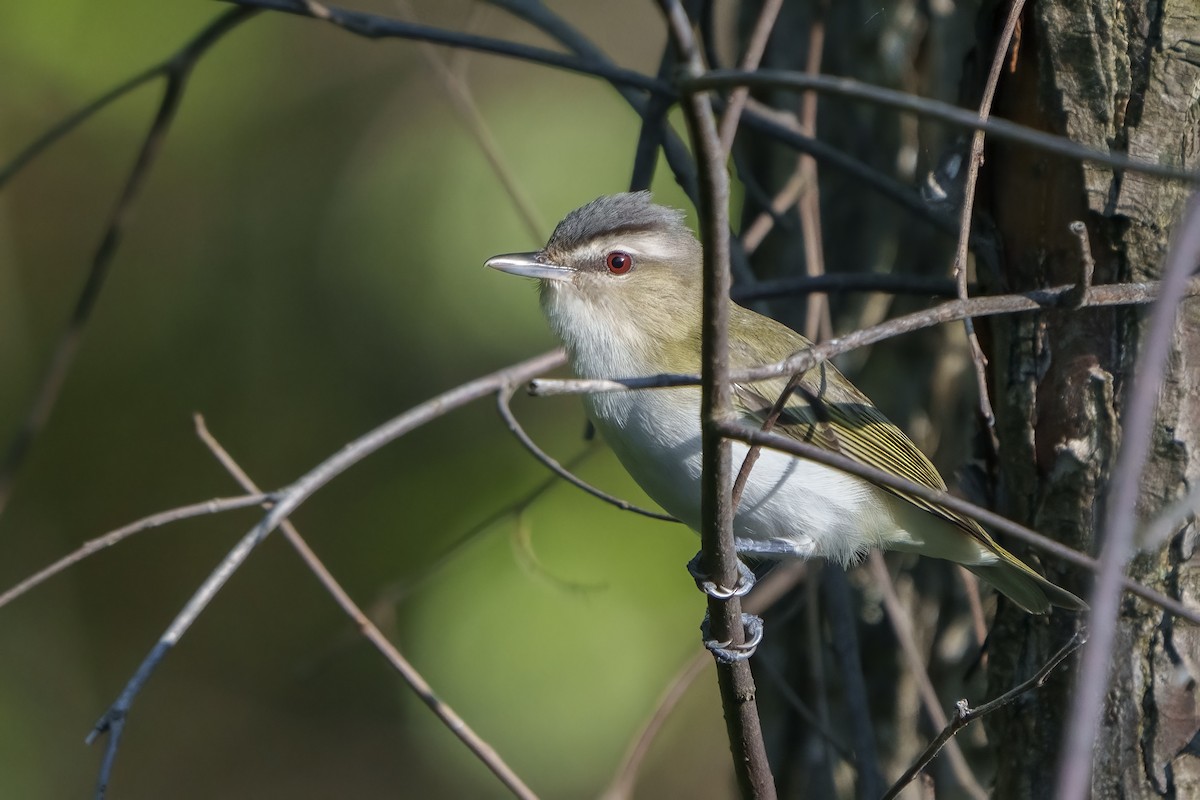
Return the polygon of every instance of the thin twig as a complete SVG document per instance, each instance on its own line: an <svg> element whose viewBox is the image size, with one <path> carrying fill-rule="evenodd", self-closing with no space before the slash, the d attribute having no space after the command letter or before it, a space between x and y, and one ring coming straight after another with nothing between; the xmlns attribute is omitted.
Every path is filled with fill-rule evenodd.
<svg viewBox="0 0 1200 800"><path fill-rule="evenodd" d="M735 285L731 297L742 304L755 300L790 295L801 295L816 292L876 292L950 298L957 296L953 280L938 277L887 273L849 273L835 272L812 276L804 275L775 279L761 280L752 286ZM773 224L771 214L763 213L751 226L755 236L749 243L744 236L743 242L748 252L752 252L761 240L758 235L759 222L764 220L767 225ZM781 203L790 200L785 196L781 196ZM790 202L794 203L796 198L791 196Z"/></svg>
<svg viewBox="0 0 1200 800"><path fill-rule="evenodd" d="M667 88L667 92L650 92L649 98L641 91L620 82L608 81L643 120L643 126L649 124L658 126L663 152L678 184L689 198L697 202L698 192L695 164L687 147L675 129L665 123L665 113L677 97L666 78L669 73L665 70L657 79L660 85ZM492 5L503 9L534 26L586 61L612 65L612 59L585 35L538 0L486 0Z"/></svg>
<svg viewBox="0 0 1200 800"><path fill-rule="evenodd" d="M960 229L953 266L953 272L959 299L967 300L967 261L976 184L983 159L985 132L978 129L974 131L964 184L960 217ZM994 410L991 403L987 377L987 360L981 346L971 317L965 317L963 321L976 377L979 408L993 457L1000 453ZM1001 72L1026 0L1012 0L1007 18L995 51L977 115L982 122L988 120Z"/></svg>
<svg viewBox="0 0 1200 800"><path fill-rule="evenodd" d="M936 230L948 236L957 235L957 225L952 217L924 201L914 188L880 172L871 166L807 134L794 114L777 109L757 101L752 97L748 100L741 125L750 128L798 151L812 156L824 166L831 167L860 182L896 204L916 218L925 220Z"/></svg>
<svg viewBox="0 0 1200 800"><path fill-rule="evenodd" d="M902 606L881 551L873 550L868 554L868 565L872 578L872 586L880 591L885 611L910 671L916 681L918 692L925 710L935 725L944 728L949 724L917 644L912 622L907 612ZM965 791L977 800L987 800L989 794L979 785L956 741L948 741L947 748L952 770L956 778Z"/></svg>
<svg viewBox="0 0 1200 800"><path fill-rule="evenodd" d="M759 66L782 4L782 0L764 0L754 27L748 40L747 47L740 66L743 71L752 72ZM727 158L731 151L738 124L749 93L749 87L737 87L731 94L720 121L719 137L722 152Z"/></svg>
<svg viewBox="0 0 1200 800"><path fill-rule="evenodd" d="M956 565L955 572L964 589L968 602L976 646L982 647L986 640L988 633L987 625L980 595L979 582L975 575L961 565ZM978 657L979 666L986 667L988 652L982 651Z"/></svg>
<svg viewBox="0 0 1200 800"><path fill-rule="evenodd" d="M428 43L420 43L419 48L426 62L442 85L444 93L470 133L508 196L533 241L544 242L547 229L532 201L522 187L519 180L507 163L499 144L478 107L465 77L454 70L436 47ZM396 0L396 7L412 22L416 21L415 12L408 0ZM465 56L469 51L456 49L455 53Z"/></svg>
<svg viewBox="0 0 1200 800"><path fill-rule="evenodd" d="M178 521L262 505L270 501L270 496L262 494L255 494L237 497L219 498L176 508L154 514L133 522L88 541L72 552L26 578L0 595L0 608L77 563L100 551L111 547L135 534Z"/></svg>
<svg viewBox="0 0 1200 800"><path fill-rule="evenodd" d="M774 69L760 69L749 73L738 70L712 70L699 76L680 81L678 88L682 92L710 89L728 89L743 85L753 88L779 88L798 91L809 90L857 99L939 120L972 130L983 130L994 137L1013 141L1042 151L1064 156L1072 160L1105 165L1113 168L1192 183L1200 182L1200 174L1168 165L1145 161L1082 146L1064 137L1046 133L1002 119L980 120L977 113L942 102L845 78Z"/></svg>
<svg viewBox="0 0 1200 800"><path fill-rule="evenodd" d="M0 188L46 149L112 103L148 82L194 63L222 36L257 12L250 9L235 8L227 11L208 24L179 50L163 61L150 67L118 84L90 103L71 113L45 131L0 169Z"/></svg>
<svg viewBox="0 0 1200 800"><path fill-rule="evenodd" d="M609 785L599 796L604 800L627 800L632 797L642 763L650 748L671 713L678 705L697 678L713 664L713 658L705 651L701 651L688 660L685 664L672 678L654 706L654 710L628 746Z"/></svg>
<svg viewBox="0 0 1200 800"><path fill-rule="evenodd" d="M738 558L734 545L732 528L733 510L730 491L732 481L731 444L715 431L714 424L730 415L732 390L729 380L728 329L730 274L730 241L728 215L729 186L714 114L707 93L687 94L681 105L696 155L700 184L699 212L703 254L703 320L701 350L703 381L701 387L702 466L701 483L701 568L722 586L735 586L738 579ZM744 797L774 800L775 788L766 754L755 696L755 685L747 660L725 663L717 659L717 673L736 776ZM659 0L680 55L681 65L692 77L701 74L703 67L691 24L679 0ZM712 636L734 648L745 642L740 598L735 595L725 598L707 597Z"/></svg>
<svg viewBox="0 0 1200 800"><path fill-rule="evenodd" d="M797 164L790 177L754 220L743 229L740 238L747 253L751 254L759 247L766 236L775 226L780 217L795 205L801 195L807 189L807 182L813 178L804 168L802 160L797 159ZM760 281L752 289L757 290L765 282ZM735 300L736 294L740 287L734 286ZM812 277L807 275L802 278L807 280Z"/></svg>
<svg viewBox="0 0 1200 800"><path fill-rule="evenodd" d="M970 316L979 317L1061 308L1073 289L1072 284L1024 293L979 297L951 301L814 345L775 363L733 372L729 378L735 382L768 380L806 371L835 356L897 336ZM663 374L649 377L601 379L538 379L530 383L529 392L536 396L591 393L699 385L701 376L694 374ZM1101 307L1150 303L1159 295L1159 282L1097 285L1087 292L1085 307ZM1200 277L1187 283L1183 296L1200 296Z"/></svg>
<svg viewBox="0 0 1200 800"><path fill-rule="evenodd" d="M1056 797L1065 800L1082 800L1089 795L1093 747L1100 728L1101 715L1108 684L1125 566L1132 555L1141 477L1150 450L1159 396L1173 339L1180 300L1184 297L1189 275L1200 265L1200 191L1189 198L1166 259L1161 292L1152 312L1121 422L1122 435L1103 526L1100 568L1090 601L1092 639L1084 649L1078 682L1065 732Z"/></svg>
<svg viewBox="0 0 1200 800"><path fill-rule="evenodd" d="M52 351L22 422L6 448L0 464L0 514L7 505L15 478L24 463L34 441L47 423L75 359L85 328L98 301L134 203L144 184L181 102L191 70L199 59L225 34L256 13L247 9L231 9L206 26L177 52L161 64L130 79L52 128L13 160L0 177L0 185L53 142L111 102L150 79L161 75L165 80L163 96L120 193L110 213L99 243L93 253L85 280L72 312Z"/></svg>
<svg viewBox="0 0 1200 800"><path fill-rule="evenodd" d="M797 208L805 257L805 271L810 278L825 274L824 252L820 216L820 198L817 162L811 155L801 154L798 158L803 187ZM813 341L832 338L832 323L828 297L821 295L809 295L806 304L806 336ZM814 16L810 23L809 43L805 72L811 75L819 74L822 60L825 29L824 19L825 5L817 2L814 6ZM806 92L801 95L799 121L800 127L815 139L817 133L817 92Z"/></svg>
<svg viewBox="0 0 1200 800"><path fill-rule="evenodd" d="M1094 572L1099 571L1099 561L1000 515L943 491L935 490L814 445L740 424L741 423L714 423L724 436L750 444L757 444L830 466L860 477L883 487L895 489L976 519L981 523L1073 565ZM1180 617L1200 625L1200 609L1191 608L1172 598L1125 577L1122 588Z"/></svg>
<svg viewBox="0 0 1200 800"><path fill-rule="evenodd" d="M969 707L965 699L957 702L955 715L943 728L939 736L932 741L918 758L883 796L882 800L893 800L935 758L937 754L959 731L975 720L1013 702L1021 696L1043 686L1053 672L1073 653L1082 645L1086 638L1085 632L1077 631L1069 642L1049 659L1036 674L994 699L974 708Z"/></svg>
<svg viewBox="0 0 1200 800"><path fill-rule="evenodd" d="M310 0L225 0L239 6L275 11L315 19L335 26L355 35L371 39L401 38L501 55L596 77L633 88L673 96L676 91L668 84L633 70L625 69L611 64L570 55L556 51L494 38L401 21L378 15L355 11L328 4L319 4Z"/></svg>
<svg viewBox="0 0 1200 800"><path fill-rule="evenodd" d="M276 502L262 520L241 538L194 593L145 657L118 697L100 718L87 738L89 744L105 733L110 734L99 772L96 793L98 800L105 795L124 729L124 721L135 699L167 653L175 646L224 585L268 534L314 493L347 469L390 442L454 409L495 392L514 381L528 380L535 375L563 364L566 358L561 350L553 350L473 380L441 394L396 417L347 445L289 486L273 495Z"/></svg>
<svg viewBox="0 0 1200 800"><path fill-rule="evenodd" d="M497 392L497 409L507 428L535 459L565 481L591 495L622 510L631 512L654 519L669 522L679 522L669 515L644 509L607 493L586 482L565 468L537 445L519 423L509 406L517 384L513 384L504 388Z"/></svg>
<svg viewBox="0 0 1200 800"><path fill-rule="evenodd" d="M281 532L325 589L363 635L388 662L412 690L453 734L517 797L527 800L534 800L536 796L487 741L481 737L448 705L438 697L424 678L361 610L311 548L289 519L280 521ZM198 436L222 465L247 492L259 492L254 482L208 429L202 416L197 414L194 419Z"/></svg>
<svg viewBox="0 0 1200 800"><path fill-rule="evenodd" d="M1069 224L1068 229L1077 239L1080 252L1080 259L1079 280L1076 284L1068 302L1070 307L1074 309L1080 308L1092 284L1095 268L1095 262L1091 251L1086 224L1082 221L1076 220Z"/></svg>
<svg viewBox="0 0 1200 800"><path fill-rule="evenodd" d="M732 510L736 513L747 482L754 466L760 456L761 450L760 446L751 446L742 462L732 488ZM772 431L789 399L797 387L802 377L800 373L790 378L771 407L760 428L763 432L768 433Z"/></svg>

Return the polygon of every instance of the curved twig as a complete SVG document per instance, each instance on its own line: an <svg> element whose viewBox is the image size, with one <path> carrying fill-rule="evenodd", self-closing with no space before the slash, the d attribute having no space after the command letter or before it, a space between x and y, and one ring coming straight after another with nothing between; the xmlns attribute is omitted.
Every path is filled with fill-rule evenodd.
<svg viewBox="0 0 1200 800"><path fill-rule="evenodd" d="M402 21L378 15L355 11L310 0L225 0L241 7L276 11L320 20L359 36L371 39L400 38L451 46L520 59L529 62L595 76L622 85L655 93L675 94L670 85L636 71L622 68L608 63L514 42Z"/></svg>
<svg viewBox="0 0 1200 800"><path fill-rule="evenodd" d="M669 522L680 522L670 515L644 509L607 493L593 486L572 473L538 446L519 423L509 406L517 384L513 384L498 390L497 395L497 409L506 427L534 458L565 481L602 501L621 509L654 519Z"/></svg>

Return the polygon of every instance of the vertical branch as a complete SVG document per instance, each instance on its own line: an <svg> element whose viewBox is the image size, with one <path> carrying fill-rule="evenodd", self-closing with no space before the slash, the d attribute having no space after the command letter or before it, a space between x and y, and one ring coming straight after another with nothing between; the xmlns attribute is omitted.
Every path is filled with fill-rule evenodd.
<svg viewBox="0 0 1200 800"><path fill-rule="evenodd" d="M1200 265L1200 193L1194 193L1188 202L1174 242L1168 254L1162 289L1152 311L1148 335L1131 388L1128 405L1122 419L1122 439L1113 476L1112 491L1104 524L1100 569L1091 598L1091 638L1083 653L1078 684L1065 733L1055 797L1065 800L1082 800L1090 795L1092 755L1108 685L1124 569L1131 555L1141 474L1150 450L1159 392L1166 371L1168 356L1175 331L1178 306L1191 273Z"/></svg>
<svg viewBox="0 0 1200 800"><path fill-rule="evenodd" d="M966 261L969 244L976 183L983 156L984 131L977 128L973 136L964 187L959 236L953 270L959 299L967 299ZM983 122L988 119L1001 72L1024 5L1024 0L1013 0L1005 26L999 39L980 105L979 117ZM979 394L979 408L986 425L993 452L997 452L999 443L995 429L995 417L988 391L986 367L987 362L975 331L972 318L963 319L976 372Z"/></svg>
<svg viewBox="0 0 1200 800"><path fill-rule="evenodd" d="M731 404L728 355L728 321L730 280L730 253L728 211L728 178L714 113L707 93L685 93L682 104L699 167L699 207L701 235L704 249L701 415L703 450L701 517L702 569L724 586L736 586L739 579L738 560L732 533L732 443L720 434L718 425L729 417ZM756 691L749 664L744 660L727 663L717 660L718 678L738 783L744 797L775 798L775 788L766 755L755 696ZM687 72L694 78L704 71L690 22L678 0L659 0ZM740 597L719 598L708 597L712 637L735 646L745 643Z"/></svg>
<svg viewBox="0 0 1200 800"><path fill-rule="evenodd" d="M800 196L798 209L804 249L806 275L813 276L824 274L825 268L820 212L820 197L816 160L809 154L799 154L799 166L803 190ZM806 300L806 336L813 341L832 338L831 311L827 295L810 294ZM825 34L825 4L819 4L810 26L808 54L805 72L813 75L820 74ZM801 97L800 124L810 138L816 138L817 93L805 92Z"/></svg>
<svg viewBox="0 0 1200 800"><path fill-rule="evenodd" d="M767 0L763 4L746 49L740 68L745 71L753 71L759 66L782 5L782 0ZM750 91L749 86L741 86L734 89L730 96L725 112L721 119L719 134L722 153L726 156L730 154L740 118Z"/></svg>

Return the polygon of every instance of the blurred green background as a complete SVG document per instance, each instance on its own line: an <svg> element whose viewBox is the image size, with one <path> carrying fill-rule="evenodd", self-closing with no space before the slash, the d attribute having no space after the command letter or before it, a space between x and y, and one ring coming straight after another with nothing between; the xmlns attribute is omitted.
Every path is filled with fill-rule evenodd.
<svg viewBox="0 0 1200 800"><path fill-rule="evenodd" d="M0 525L0 583L5 588L98 534L162 509L239 492L192 432L195 411L262 486L281 487L363 432L442 390L553 346L530 284L482 269L486 256L537 246L422 53L409 41L368 42L311 20L264 13L227 35L200 61L126 232L58 405L18 478ZM593 797L608 783L626 747L672 677L696 653L703 603L682 566L698 545L688 530L615 511L567 486L556 486L523 513L485 526L463 547L454 543L540 484L547 475L502 428L490 399L454 413L384 449L320 492L292 519L354 598L378 611L390 635L439 692L537 791L549 797ZM134 707L114 776L111 796L123 798L501 796L505 793L357 635L281 538L270 538L157 671ZM0 798L80 797L90 793L103 747L82 740L181 605L258 514L250 512L196 520L144 533L77 566L0 611ZM0 192L0 437L15 432L82 284L90 258L161 94L160 81L119 101L44 154ZM127 77L167 56L225 8L217 4L63 0L0 7L0 162L6 161L53 123ZM511 172L538 208L543 238L565 211L628 183L639 121L609 87L594 80L488 56L456 57ZM705 673L655 744L638 791L651 798L666 784L697 797L727 795L730 769L712 674ZM552 4L625 66L654 72L665 33L650 2ZM563 460L587 448L579 401L518 398L515 409L538 441ZM550 42L508 15L464 2L416 3L422 21L545 45ZM625 498L648 502L600 447L580 473ZM658 198L683 204L664 166L659 167Z"/></svg>

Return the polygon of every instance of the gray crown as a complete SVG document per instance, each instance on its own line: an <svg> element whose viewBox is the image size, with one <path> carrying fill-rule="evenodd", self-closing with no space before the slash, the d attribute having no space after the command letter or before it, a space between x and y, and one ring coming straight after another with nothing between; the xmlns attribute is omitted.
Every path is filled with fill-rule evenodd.
<svg viewBox="0 0 1200 800"><path fill-rule="evenodd" d="M653 204L649 190L603 196L571 212L557 225L546 246L548 252L567 252L602 234L652 230L660 230L676 232L688 232L683 222L685 215L684 211Z"/></svg>

